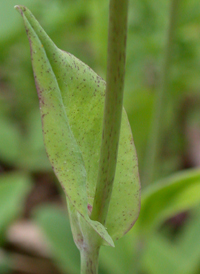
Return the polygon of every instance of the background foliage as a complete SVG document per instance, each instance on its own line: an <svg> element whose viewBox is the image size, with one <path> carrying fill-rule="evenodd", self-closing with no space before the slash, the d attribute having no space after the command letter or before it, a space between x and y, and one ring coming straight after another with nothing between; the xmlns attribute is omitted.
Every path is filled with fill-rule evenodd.
<svg viewBox="0 0 200 274"><path fill-rule="evenodd" d="M29 46L20 17L12 7L17 4L27 5L53 40L59 47L73 54L91 67L105 79L106 62L108 0L67 0L51 0L39 1L23 0L19 3L12 0L0 1L0 273L71 273L79 273L79 254L73 242L63 194L53 174L44 149L37 96L31 67ZM200 270L200 209L199 205L200 197L200 125L199 115L200 95L200 6L198 0L181 0L179 6L173 53L173 60L170 70L170 84L166 99L164 112L162 145L156 169L156 182L147 187L142 187L142 204L140 217L134 228L123 238L117 242L115 249L106 247L102 248L100 259L100 273L105 274L110 273L165 274L198 274ZM143 173L143 166L156 90L158 89L165 45L169 16L170 0L130 0L125 95L124 104L128 114L138 155L140 172Z"/></svg>

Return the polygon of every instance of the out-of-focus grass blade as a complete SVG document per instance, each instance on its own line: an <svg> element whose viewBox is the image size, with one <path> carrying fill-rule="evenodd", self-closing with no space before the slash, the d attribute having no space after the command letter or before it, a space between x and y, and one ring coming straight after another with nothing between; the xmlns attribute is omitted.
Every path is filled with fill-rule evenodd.
<svg viewBox="0 0 200 274"><path fill-rule="evenodd" d="M168 218L182 211L187 210L194 207L200 203L200 169L196 169L192 170L189 170L178 173L160 181L152 185L145 190L142 196L141 212L137 224L138 232L143 234L147 232L151 229L158 225Z"/></svg>
<svg viewBox="0 0 200 274"><path fill-rule="evenodd" d="M183 263L186 273L198 273L197 270L200 265L200 207L196 208L189 217L186 224L185 225L182 230L180 236L179 234L176 240L176 245L177 245L184 256Z"/></svg>
<svg viewBox="0 0 200 274"><path fill-rule="evenodd" d="M44 233L44 236L50 245L53 258L57 264L60 269L68 273L77 274L79 273L79 252L75 245L73 241L69 220L65 212L56 207L47 205L40 208L36 210L34 214L34 218L36 222Z"/></svg>
<svg viewBox="0 0 200 274"><path fill-rule="evenodd" d="M13 219L17 218L23 208L26 197L31 188L31 183L29 177L23 174L13 172L9 174L9 173L0 176L0 239L3 235L2 234Z"/></svg>
<svg viewBox="0 0 200 274"><path fill-rule="evenodd" d="M146 247L142 258L141 267L142 271L146 272L149 274L182 274L186 272L183 272L183 265L182 263L184 258L177 247L168 241L158 233L151 236L146 244Z"/></svg>
<svg viewBox="0 0 200 274"><path fill-rule="evenodd" d="M15 124L6 117L2 116L1 118L0 116L0 159L4 162L8 164L13 164L17 162L20 151L20 148L23 142L23 140L19 130Z"/></svg>

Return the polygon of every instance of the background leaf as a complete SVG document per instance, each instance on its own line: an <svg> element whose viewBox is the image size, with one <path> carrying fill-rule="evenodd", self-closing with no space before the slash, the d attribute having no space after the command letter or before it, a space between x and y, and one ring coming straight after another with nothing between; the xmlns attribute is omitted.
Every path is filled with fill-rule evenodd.
<svg viewBox="0 0 200 274"><path fill-rule="evenodd" d="M27 195L30 191L31 187L31 185L29 177L23 174L13 172L9 174L3 175L0 176L0 233L1 239L2 241L2 236L10 222L17 218L21 212L23 207L23 203L25 200Z"/></svg>
<svg viewBox="0 0 200 274"><path fill-rule="evenodd" d="M147 242L147 246L143 256L141 265L143 270L148 270L148 272L154 274L159 274L162 270L162 273L187 274L198 273L199 260L200 256L200 250L199 243L197 240L200 227L200 223L199 218L195 218L199 211L199 206L198 209L193 210L188 222L184 228L182 232L174 242L169 242L164 236L155 234L151 236L151 239Z"/></svg>
<svg viewBox="0 0 200 274"><path fill-rule="evenodd" d="M0 136L0 158L6 162L6 163L11 164L18 160L18 157L20 152L20 148L23 140L18 127L11 121L10 120L3 117L0 117L0 123L1 127Z"/></svg>
<svg viewBox="0 0 200 274"><path fill-rule="evenodd" d="M55 207L46 205L42 207L35 211L34 218L36 222L42 230L46 239L51 247L51 251L56 262L59 268L67 272L74 273L74 274L79 273L79 267L80 263L79 256L79 252L73 241L69 220L66 215L67 212L65 212Z"/></svg>
<svg viewBox="0 0 200 274"><path fill-rule="evenodd" d="M139 229L142 234L150 230L165 220L169 217L178 213L182 211L187 210L199 204L200 202L200 169L184 171L167 178L162 180L150 186L143 194L142 198L141 211L140 216L137 223Z"/></svg>

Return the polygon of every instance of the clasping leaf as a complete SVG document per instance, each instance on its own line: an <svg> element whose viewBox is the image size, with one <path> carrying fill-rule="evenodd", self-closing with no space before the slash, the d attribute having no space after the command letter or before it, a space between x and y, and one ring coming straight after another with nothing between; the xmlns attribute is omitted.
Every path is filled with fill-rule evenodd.
<svg viewBox="0 0 200 274"><path fill-rule="evenodd" d="M138 217L140 205L140 187L137 164L137 159L132 137L131 131L125 111L123 112L116 175L106 224L106 228L101 224L90 219L89 215L88 208L92 209L96 185L102 132L103 110L104 105L105 89L106 85L104 80L97 75L94 71L71 54L58 49L52 41L44 31L28 9L22 6L16 6L23 18L28 38L30 43L32 64L39 99L43 130L44 141L48 157L56 175L61 184L70 204L68 208L73 207L73 212L77 212L78 216L103 238L108 245L114 246L113 239L117 239L123 236L132 226ZM78 222L80 226L83 221L79 222L78 217L74 223Z"/></svg>

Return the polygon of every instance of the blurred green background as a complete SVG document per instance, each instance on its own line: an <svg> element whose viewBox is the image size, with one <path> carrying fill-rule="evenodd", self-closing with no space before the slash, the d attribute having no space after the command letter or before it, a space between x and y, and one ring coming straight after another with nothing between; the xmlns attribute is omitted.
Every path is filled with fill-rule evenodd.
<svg viewBox="0 0 200 274"><path fill-rule="evenodd" d="M105 80L106 63L108 0L22 0L18 2L11 0L0 0L0 274L8 273L19 274L79 274L79 253L73 242L63 193L52 171L44 150L38 100L31 67L29 46L22 20L13 7L17 4L26 5L33 13L58 47L73 54L94 69ZM156 165L155 182L146 187L142 183L142 199L141 214L134 228L123 238L116 243L116 248L103 247L100 256L100 274L116 273L123 274L200 274L200 168L200 80L200 7L199 0L182 0L179 4L170 71L170 82L163 110L165 118L162 123L163 133L159 159ZM140 174L144 172L143 167L156 91L159 89L169 17L170 0L130 0L125 93L124 104L128 114L138 155Z"/></svg>

